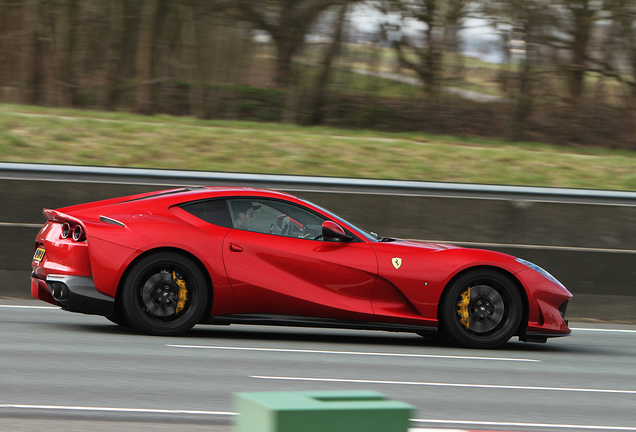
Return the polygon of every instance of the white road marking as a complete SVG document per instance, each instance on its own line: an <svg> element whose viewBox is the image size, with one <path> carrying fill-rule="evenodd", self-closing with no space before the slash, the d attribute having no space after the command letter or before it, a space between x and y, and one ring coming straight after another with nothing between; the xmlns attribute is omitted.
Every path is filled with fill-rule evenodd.
<svg viewBox="0 0 636 432"><path fill-rule="evenodd" d="M225 416L235 416L240 414L235 412L221 411L193 410L157 409L110 407L69 406L47 405L2 404L0 404L0 409L48 410L51 411L72 411L95 412L122 413L140 413L155 414L188 415ZM493 422L487 422L440 419L411 419L411 422L416 423L448 425L484 426L507 427L527 427L557 429L611 430L614 431L636 431L636 427L620 426L588 425L559 424L549 423ZM441 431L440 429L418 428L410 428L408 432L430 432ZM442 429L446 432L461 432L466 430L450 429Z"/></svg>
<svg viewBox="0 0 636 432"><path fill-rule="evenodd" d="M562 424L544 423L533 423L511 422L477 421L469 421L425 419L411 419L412 422L418 423L458 425L481 426L509 427L520 428L532 427L535 428L546 428L550 430L559 429L573 429L596 430L629 431L636 431L636 427L628 426L587 425ZM411 432L418 428L408 430Z"/></svg>
<svg viewBox="0 0 636 432"><path fill-rule="evenodd" d="M169 414L180 414L203 415L219 415L234 416L238 414L233 412L217 411L191 410L159 409L129 408L113 407L96 407L74 406L39 405L7 404L0 404L0 408L15 409L53 410L72 411L84 411L107 412L136 413Z"/></svg>
<svg viewBox="0 0 636 432"><path fill-rule="evenodd" d="M16 305L1 305L0 303L0 308L6 308L27 309L40 309L57 310L61 310L61 308L60 307L52 306L36 306Z"/></svg>
<svg viewBox="0 0 636 432"><path fill-rule="evenodd" d="M369 384L415 385L421 386L442 387L480 388L485 389L522 390L575 392L592 393L630 394L636 394L636 390L601 389L579 388L555 387L527 386L500 385L482 384L451 383L431 382L398 381L384 380L343 379L335 378L288 377L272 376L258 376L254 375L249 377L258 379L277 380L300 381L329 382L356 383Z"/></svg>
<svg viewBox="0 0 636 432"><path fill-rule="evenodd" d="M487 357L465 356L439 355L421 354L399 353L366 352L344 351L312 350L288 349L269 348L247 347L212 346L198 345L183 345L167 344L167 347L195 349L229 350L246 351L282 352L297 353L323 354L346 355L375 356L398 357L433 358L446 359L476 360L495 361L528 362L543 362L540 360L533 359L513 358Z"/></svg>
<svg viewBox="0 0 636 432"><path fill-rule="evenodd" d="M605 329L585 328L571 328L571 330L576 331L581 331L602 332L607 332L626 333L636 333L636 330L620 329Z"/></svg>
<svg viewBox="0 0 636 432"><path fill-rule="evenodd" d="M462 429L443 429L423 428L410 428L409 427L408 432L471 432L473 431Z"/></svg>

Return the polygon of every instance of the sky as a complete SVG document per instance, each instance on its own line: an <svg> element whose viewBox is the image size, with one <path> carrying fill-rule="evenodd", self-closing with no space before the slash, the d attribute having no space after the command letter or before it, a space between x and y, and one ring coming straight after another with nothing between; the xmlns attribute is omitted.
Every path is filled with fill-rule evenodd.
<svg viewBox="0 0 636 432"><path fill-rule="evenodd" d="M499 37L493 27L489 26L488 21L484 19L470 18L464 21L465 28L459 33L462 41L462 49L464 54L480 58L483 60L497 63L502 61L502 57L498 45ZM388 22L400 23L398 16L387 16L382 14L368 2L355 4L351 14L351 21L354 27L361 32L370 33L377 33L381 24ZM407 32L418 32L424 30L424 24L412 20L404 24Z"/></svg>

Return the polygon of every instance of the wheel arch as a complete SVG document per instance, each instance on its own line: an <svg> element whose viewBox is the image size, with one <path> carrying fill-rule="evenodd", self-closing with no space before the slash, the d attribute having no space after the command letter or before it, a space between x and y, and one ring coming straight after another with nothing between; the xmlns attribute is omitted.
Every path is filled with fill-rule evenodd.
<svg viewBox="0 0 636 432"><path fill-rule="evenodd" d="M122 287L131 270L137 262L151 255L163 252L169 252L178 254L189 259L197 266L204 276L208 293L208 303L202 316L201 323L206 322L210 318L213 302L213 287L211 277L208 270L200 259L192 253L182 249L174 247L158 247L144 252L130 262L124 271L118 283L115 301L114 315L119 316L123 316L122 302L121 297L123 293Z"/></svg>
<svg viewBox="0 0 636 432"><path fill-rule="evenodd" d="M479 265L466 268L454 275L447 283L442 291L437 307L438 331L445 332L443 320L442 306L450 288L454 283L458 279L462 277L466 274L474 271L485 270L491 270L502 274L508 277L515 285L521 296L523 307L522 318L518 328L515 332L515 335L520 336L524 335L528 324L529 310L529 300L525 289L519 279L512 273L500 267L492 265Z"/></svg>

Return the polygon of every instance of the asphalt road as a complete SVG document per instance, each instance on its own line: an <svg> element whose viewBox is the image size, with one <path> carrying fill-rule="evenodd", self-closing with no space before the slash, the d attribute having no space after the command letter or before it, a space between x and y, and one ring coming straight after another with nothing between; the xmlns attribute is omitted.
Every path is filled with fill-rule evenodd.
<svg viewBox="0 0 636 432"><path fill-rule="evenodd" d="M186 336L174 338L145 336L110 323L105 318L68 313L33 300L0 300L0 430L33 431L172 430L187 427L187 431L230 431L234 416L232 394L240 391L374 390L417 407L412 428L541 431L636 431L636 326L612 324L570 323L574 330L572 337L551 340L546 344L508 343L504 349L483 351L463 349L444 341L427 340L415 335L376 332L237 326L226 327L198 326Z"/></svg>

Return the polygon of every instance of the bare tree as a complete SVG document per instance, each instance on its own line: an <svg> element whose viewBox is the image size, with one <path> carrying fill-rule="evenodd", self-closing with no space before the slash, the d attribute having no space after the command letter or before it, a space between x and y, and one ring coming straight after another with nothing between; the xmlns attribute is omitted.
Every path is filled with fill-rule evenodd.
<svg viewBox="0 0 636 432"><path fill-rule="evenodd" d="M323 115L323 108L325 96L325 87L328 80L331 69L332 62L339 47L347 13L347 4L341 6L336 22L334 24L334 35L331 43L326 50L320 66L320 69L312 90L312 94L309 100L308 118L308 123L313 125L321 123Z"/></svg>
<svg viewBox="0 0 636 432"><path fill-rule="evenodd" d="M51 34L52 48L51 52L54 69L53 75L56 83L54 86L55 98L55 104L62 106L70 106L72 103L72 95L69 82L69 66L71 35L71 25L70 21L71 11L71 4L70 0L57 0L55 3L55 10L51 22Z"/></svg>
<svg viewBox="0 0 636 432"><path fill-rule="evenodd" d="M421 37L403 35L401 39L395 44L400 62L417 73L424 85L425 90L430 94L437 94L442 76L443 60L447 42L452 43L451 48L456 52L459 47L458 33L462 21L466 16L468 0L389 0L382 6L386 12L398 12L404 24L401 28L406 29L406 20L414 21L422 26Z"/></svg>
<svg viewBox="0 0 636 432"><path fill-rule="evenodd" d="M115 84L120 75L118 74L120 61L122 56L122 46L124 34L124 15L125 9L124 0L109 0L107 5L108 9L108 23L107 38L105 42L105 58L103 66L103 83L100 98L100 104L103 109L114 109Z"/></svg>
<svg viewBox="0 0 636 432"><path fill-rule="evenodd" d="M567 35L565 38L556 38L557 44L564 44L569 50L571 54L570 61L565 66L566 74L571 98L576 101L583 95L585 75L589 68L590 50L590 41L595 22L599 19L600 3L596 0L562 0L562 20L558 28L561 31L565 31Z"/></svg>
<svg viewBox="0 0 636 432"><path fill-rule="evenodd" d="M446 24L444 30L444 45L445 49L454 59L454 63L452 71L460 77L463 73L463 56L461 52L461 43L460 32L464 27L463 22L468 15L471 2L464 0L450 0L448 7Z"/></svg>
<svg viewBox="0 0 636 432"><path fill-rule="evenodd" d="M68 21L70 24L70 38L68 62L66 66L68 69L68 85L70 90L73 105L82 105L82 90L87 89L89 80L87 79L86 72L89 57L89 47L91 40L97 33L95 27L98 21L98 17L101 11L101 1L97 0L72 0L70 6L66 11L70 16Z"/></svg>
<svg viewBox="0 0 636 432"><path fill-rule="evenodd" d="M154 38L156 21L156 17L158 9L158 0L144 0L142 8L139 32L137 41L137 49L135 66L137 83L136 100L136 109L140 112L149 114L152 110L152 83L154 59Z"/></svg>
<svg viewBox="0 0 636 432"><path fill-rule="evenodd" d="M195 18L193 4L181 3L179 6L180 30L183 50L183 62L189 83L189 88L188 92L189 98L190 113L198 117L203 117L203 95L201 85L201 79L199 71L199 63L197 53L197 44Z"/></svg>
<svg viewBox="0 0 636 432"><path fill-rule="evenodd" d="M23 7L23 19L20 67L20 101L27 104L36 102L36 88L38 87L37 66L37 42L39 31L39 18L40 0L25 0Z"/></svg>
<svg viewBox="0 0 636 432"><path fill-rule="evenodd" d="M299 53L303 46L305 37L311 25L322 11L334 5L350 3L355 0L236 0L236 13L238 17L252 23L255 27L267 31L271 36L277 49L277 65L276 82L280 87L285 88L292 82L292 70L291 63L295 55Z"/></svg>
<svg viewBox="0 0 636 432"><path fill-rule="evenodd" d="M628 106L632 107L636 106L636 0L606 0L604 5L606 10L610 13L611 27L612 46L611 57L609 51L602 68L602 72L606 75L610 75L627 86L629 91ZM623 70L627 71L630 77L625 79L621 73Z"/></svg>
<svg viewBox="0 0 636 432"><path fill-rule="evenodd" d="M511 113L511 138L516 139L522 139L528 119L531 115L536 95L538 64L541 46L546 43L546 38L551 34L553 14L550 2L542 0L487 0L482 3L482 11L501 34L505 47L507 63L504 67L508 68L505 79L504 89L514 104Z"/></svg>

